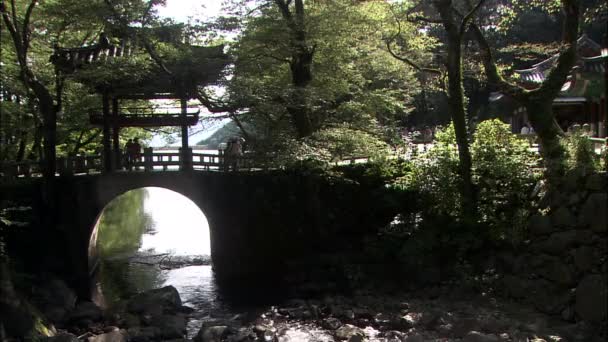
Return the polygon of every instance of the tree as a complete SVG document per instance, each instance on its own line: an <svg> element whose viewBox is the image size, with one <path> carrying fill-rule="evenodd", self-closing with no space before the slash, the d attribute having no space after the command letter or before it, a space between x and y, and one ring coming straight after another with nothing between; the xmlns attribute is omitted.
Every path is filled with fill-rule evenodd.
<svg viewBox="0 0 608 342"><path fill-rule="evenodd" d="M543 155L549 179L553 180L564 173L564 150L560 143L559 138L563 132L556 122L552 109L552 103L564 84L576 60L577 46L580 12L580 0L561 0L561 7L564 15L563 48L559 55L555 66L546 77L546 81L537 88L532 90L527 90L504 79L499 72L489 44L481 28L477 25L470 25L474 36L481 48L484 69L489 82L494 85L504 93L509 95L526 108L530 122L537 133L541 146L541 154Z"/></svg>
<svg viewBox="0 0 608 342"><path fill-rule="evenodd" d="M476 198L474 186L472 180L472 168L471 155L469 149L469 140L468 125L465 95L463 85L463 48L464 36L468 26L477 11L483 5L484 0L478 1L476 5L470 9L466 15L461 14L453 0L434 0L431 4L433 8L426 8L427 12L434 11L439 17L431 18L424 17L417 13L425 4L420 2L415 6L406 9L405 13L410 21L418 22L426 24L430 23L443 26L446 47L445 68L447 72L447 81L444 86L446 90L451 118L455 132L456 141L459 156L460 190L463 200L462 211L464 217L476 217ZM403 56L399 56L392 52L390 39L387 43L387 47L394 57L412 66L421 72L442 73L439 70L420 66L409 58ZM411 18L412 14L416 18Z"/></svg>
<svg viewBox="0 0 608 342"><path fill-rule="evenodd" d="M61 109L61 102L59 99L55 100L50 88L42 82L30 65L29 60L30 56L29 53L32 42L32 29L30 25L31 18L35 8L38 4L38 0L31 0L27 6L24 14L19 13L16 4L15 0L10 0L10 10L6 6L5 1L0 1L0 10L6 28L9 32L13 42L15 50L15 54L20 68L20 77L27 88L32 91L36 99L39 110L41 114L44 128L44 153L45 161L43 175L48 178L55 176L56 154L55 148L56 144L56 126L57 114Z"/></svg>
<svg viewBox="0 0 608 342"><path fill-rule="evenodd" d="M247 123L261 140L272 143L272 149L280 148L280 142L295 138L301 141L307 138L315 140L338 135L318 133L330 129L360 130L382 138L388 137L391 127L402 121L412 109L413 96L420 90L412 71L391 57L383 47L382 36L390 22L390 6L383 2L369 2L354 4L349 1L305 2L305 18L306 40L311 52L314 45L310 69L312 78L303 85L294 81L298 49L294 45L293 35L279 7L273 2L259 2L255 15L238 17L244 21L238 39L231 49L235 62L232 78L228 84L227 95L231 102L237 104L240 113L239 118ZM416 37L417 43L411 50L422 55L426 47L430 42L416 32L413 25L409 25L403 34ZM305 138L293 115L303 109L312 126L312 132Z"/></svg>

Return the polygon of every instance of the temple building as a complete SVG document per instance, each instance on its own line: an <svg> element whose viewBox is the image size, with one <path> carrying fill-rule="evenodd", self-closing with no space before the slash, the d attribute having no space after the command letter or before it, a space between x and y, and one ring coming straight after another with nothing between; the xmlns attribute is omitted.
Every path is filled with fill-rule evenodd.
<svg viewBox="0 0 608 342"><path fill-rule="evenodd" d="M553 110L557 121L561 128L565 131L574 124L584 125L589 123L591 130L591 135L597 137L606 137L606 111L605 74L608 55L602 55L602 47L584 34L578 40L578 54L577 61L559 95L553 102ZM514 133L520 133L522 128L529 122L525 107L520 105L506 95L494 91L490 96L490 102L494 111L500 117L510 123ZM534 89L544 82L547 75L557 62L559 55L555 55L527 69L513 71L517 76L519 84L526 89Z"/></svg>

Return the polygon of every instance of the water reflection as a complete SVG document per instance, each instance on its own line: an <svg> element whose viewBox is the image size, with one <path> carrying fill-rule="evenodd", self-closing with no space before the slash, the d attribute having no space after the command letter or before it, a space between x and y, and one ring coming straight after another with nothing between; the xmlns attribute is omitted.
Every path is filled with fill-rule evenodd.
<svg viewBox="0 0 608 342"><path fill-rule="evenodd" d="M147 194L144 204L145 211L152 219L151 232L143 235L142 240L141 250L154 250L160 253L170 252L176 255L210 255L209 228L206 218L197 205L182 195L164 188L146 188Z"/></svg>
<svg viewBox="0 0 608 342"><path fill-rule="evenodd" d="M184 303L206 311L218 308L215 283L210 266L194 266L168 270L160 268L157 255L171 254L169 256L210 255L210 248L208 223L204 215L194 203L180 194L166 189L158 188L145 188L130 191L116 198L104 209L98 229L97 245L101 261L97 281L103 303L108 306L139 292L168 285L174 285L180 293Z"/></svg>

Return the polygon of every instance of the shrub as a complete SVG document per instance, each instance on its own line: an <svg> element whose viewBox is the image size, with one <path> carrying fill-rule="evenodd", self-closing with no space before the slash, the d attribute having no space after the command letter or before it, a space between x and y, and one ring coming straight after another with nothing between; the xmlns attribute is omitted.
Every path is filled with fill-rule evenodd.
<svg viewBox="0 0 608 342"><path fill-rule="evenodd" d="M584 173L592 172L601 169L601 156L595 153L593 144L588 137L580 133L575 133L562 139L562 144L564 145L566 152L566 166L568 171L572 171L575 170Z"/></svg>
<svg viewBox="0 0 608 342"><path fill-rule="evenodd" d="M495 238L502 239L517 240L521 237L529 204L529 197L533 186L539 176L535 171L535 167L538 163L538 157L529 150L529 143L512 134L509 125L495 119L481 122L477 127L471 149L473 168L473 181L478 191L478 205L480 217L480 222L488 225Z"/></svg>
<svg viewBox="0 0 608 342"><path fill-rule="evenodd" d="M469 231L475 234L484 233L493 239L515 241L520 240L529 201L528 196L537 178L534 168L537 163L537 158L529 149L528 142L519 139L510 132L509 126L498 120L489 120L478 124L471 146L473 181L477 191L479 217L475 227L470 227ZM394 185L399 188L415 188L422 194L425 205L424 216L425 220L444 220L439 217L449 217L452 221L467 222L470 218L460 218L461 195L459 191L458 154L453 126L450 125L436 134L436 144L427 152L412 159L412 171L404 177L396 181ZM483 232L478 232L478 227L485 227ZM464 241L469 239L463 235Z"/></svg>

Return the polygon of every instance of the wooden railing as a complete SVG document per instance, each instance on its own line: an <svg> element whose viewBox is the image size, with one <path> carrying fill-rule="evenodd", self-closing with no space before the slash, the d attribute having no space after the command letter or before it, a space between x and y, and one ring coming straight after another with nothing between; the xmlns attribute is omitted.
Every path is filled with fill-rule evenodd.
<svg viewBox="0 0 608 342"><path fill-rule="evenodd" d="M125 155L122 164L114 167L114 171L122 172L131 170L140 171L171 171L187 169L193 170L216 171L251 170L263 169L263 166L257 166L253 158L247 154L233 157L224 155L223 150L216 153L193 152L189 148L186 155L179 150L175 152L156 152L151 148L145 148L144 153L136 157L134 161L128 163ZM102 155L87 155L62 158L58 158L56 167L57 175L63 176L68 175L83 175L103 172L104 165ZM35 161L23 161L19 162L8 162L0 163L0 177L12 178L23 177L37 177L42 175L42 163Z"/></svg>
<svg viewBox="0 0 608 342"><path fill-rule="evenodd" d="M190 148L184 153L179 149L172 149L162 148L156 151L152 148L145 148L143 153L130 163L126 163L126 157L122 164L114 167L114 171L123 172L131 170L142 171L173 171L180 170L225 171L242 170L251 171L267 169L267 165L255 158L250 153L239 156L226 156L221 149L216 154ZM85 155L62 158L58 158L56 168L58 175L83 175L103 172L104 164L102 156L98 155ZM42 166L40 162L34 161L22 161L20 162L0 162L0 177L6 178L29 177L42 176ZM335 165L343 165L369 162L369 156L349 156L335 162ZM603 138L588 138L593 144L595 152L599 154L603 150L608 148L607 139ZM535 135L519 136L530 141L530 149L538 151ZM416 144L415 153L425 153L433 144Z"/></svg>

